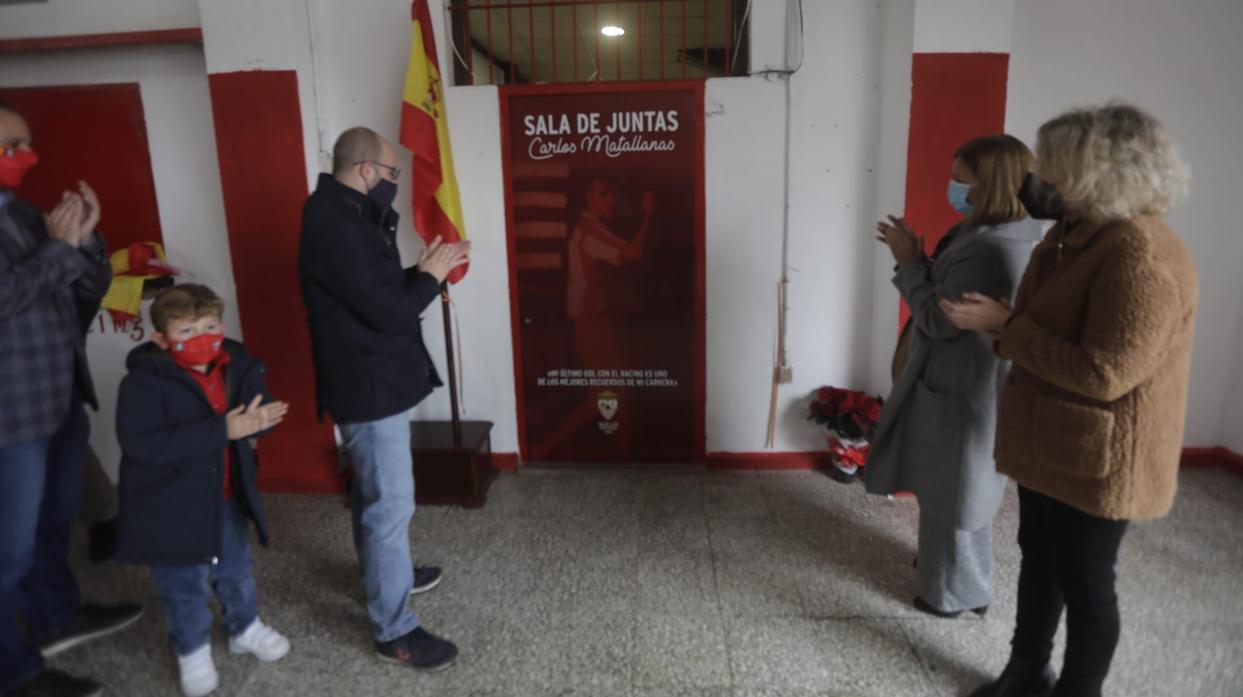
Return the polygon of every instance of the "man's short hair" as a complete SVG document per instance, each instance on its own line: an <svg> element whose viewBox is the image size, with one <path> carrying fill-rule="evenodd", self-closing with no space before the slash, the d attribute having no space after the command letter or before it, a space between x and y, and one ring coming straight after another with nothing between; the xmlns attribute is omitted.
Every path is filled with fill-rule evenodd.
<svg viewBox="0 0 1243 697"><path fill-rule="evenodd" d="M210 288L199 284L180 284L162 291L156 298L150 308L151 321L157 332L165 333L170 322L174 320L180 320L193 322L206 317L223 318L224 303Z"/></svg>
<svg viewBox="0 0 1243 697"><path fill-rule="evenodd" d="M351 128L342 133L337 140L333 149L333 174L338 175L348 170L359 162L366 161L376 161L381 157L382 141L379 135L372 129L360 126Z"/></svg>

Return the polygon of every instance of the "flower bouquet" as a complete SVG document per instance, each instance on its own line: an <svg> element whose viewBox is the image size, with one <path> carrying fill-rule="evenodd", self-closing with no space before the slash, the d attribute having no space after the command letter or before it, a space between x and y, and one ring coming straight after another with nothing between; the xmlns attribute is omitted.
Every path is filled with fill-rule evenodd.
<svg viewBox="0 0 1243 697"><path fill-rule="evenodd" d="M871 440L880 417L883 399L862 392L825 386L819 389L811 401L808 420L814 421L825 429L830 456L831 467L828 473L835 480L845 483L853 481L867 457Z"/></svg>

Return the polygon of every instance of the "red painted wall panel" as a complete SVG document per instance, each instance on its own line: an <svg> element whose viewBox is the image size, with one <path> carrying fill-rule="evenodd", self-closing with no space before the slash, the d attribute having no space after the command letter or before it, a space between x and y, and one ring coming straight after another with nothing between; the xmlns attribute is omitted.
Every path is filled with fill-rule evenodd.
<svg viewBox="0 0 1243 697"><path fill-rule="evenodd" d="M99 194L103 213L100 226L112 251L140 241L163 242L150 158L142 97L138 83L12 88L0 88L0 100L8 103L24 116L31 130L34 147L41 161L28 175L20 191L21 196L48 210L58 202L64 189L76 189L78 179L87 181Z"/></svg>
<svg viewBox="0 0 1243 697"><path fill-rule="evenodd" d="M248 350L266 361L270 368L268 384L275 397L288 401L292 409L283 424L260 443L260 484L267 491L333 492L341 489L331 425L317 420L309 337L297 279L297 261L301 208L308 193L296 72L290 71L249 71L209 75L228 234L242 329Z"/></svg>
<svg viewBox="0 0 1243 697"><path fill-rule="evenodd" d="M913 57L905 217L915 230L924 235L927 250L931 251L946 230L962 218L948 204L946 193L954 151L966 141L979 136L1000 133L1004 129L1009 55L1001 53L915 53ZM905 305L902 309L902 322L908 315Z"/></svg>

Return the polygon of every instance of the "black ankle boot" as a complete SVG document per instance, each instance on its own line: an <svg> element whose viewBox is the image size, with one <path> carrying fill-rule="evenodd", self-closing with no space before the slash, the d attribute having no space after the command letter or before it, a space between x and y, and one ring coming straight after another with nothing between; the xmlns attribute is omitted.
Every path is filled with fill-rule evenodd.
<svg viewBox="0 0 1243 697"><path fill-rule="evenodd" d="M1021 659L1012 657L999 677L996 681L982 686L971 693L969 697L1049 697L1055 685L1057 677L1047 662L1039 668Z"/></svg>

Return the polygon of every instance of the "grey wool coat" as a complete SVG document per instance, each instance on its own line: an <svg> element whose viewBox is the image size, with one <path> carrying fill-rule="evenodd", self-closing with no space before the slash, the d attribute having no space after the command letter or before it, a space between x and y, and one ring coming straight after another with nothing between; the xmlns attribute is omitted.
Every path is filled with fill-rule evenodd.
<svg viewBox="0 0 1243 697"><path fill-rule="evenodd" d="M964 222L949 231L954 238L930 264L923 258L900 266L893 281L911 311L912 334L904 366L882 411L863 476L867 491L878 494L912 491L919 499L922 515L931 515L942 525L964 530L974 530L989 524L998 507L1005 480L995 471L994 452L998 395L1010 366L994 352L993 339L973 331L962 331L953 326L937 305L940 298L957 299L969 291L1012 301L1032 251L1041 238L1041 224L1029 218L1011 222L977 227Z"/></svg>

